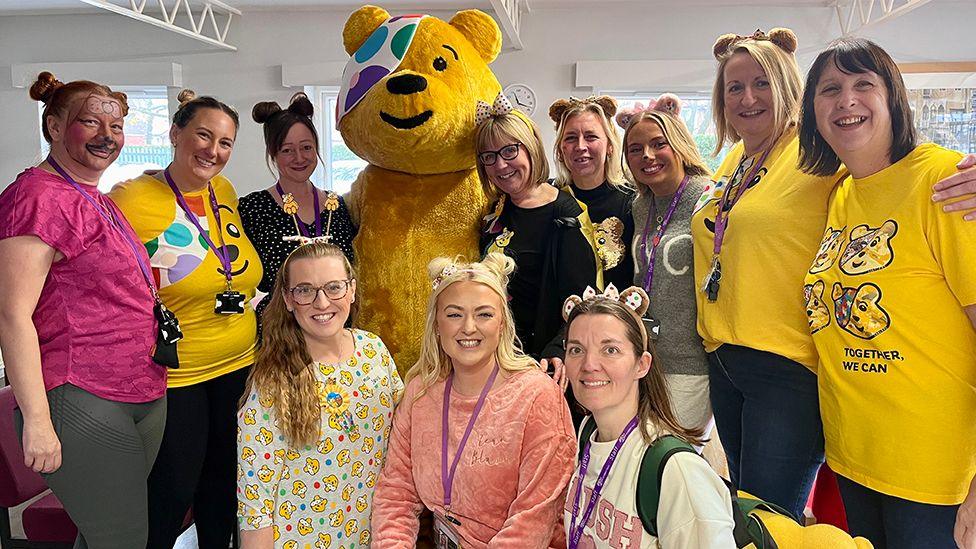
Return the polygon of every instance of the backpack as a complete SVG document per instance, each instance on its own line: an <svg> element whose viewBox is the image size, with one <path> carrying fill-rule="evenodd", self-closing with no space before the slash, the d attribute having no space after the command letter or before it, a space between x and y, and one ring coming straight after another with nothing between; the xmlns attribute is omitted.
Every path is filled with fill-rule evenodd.
<svg viewBox="0 0 976 549"><path fill-rule="evenodd" d="M641 461L636 488L636 503L638 515L646 532L657 537L657 514L659 503L661 482L667 461L676 453L689 452L700 455L691 445L673 435L665 435L657 439L646 449ZM736 491L727 480L725 482L731 496L734 526L733 535L737 548L753 547L757 549L779 549L763 521L751 513L760 510L787 517L796 522L791 513L776 505L756 498L744 492ZM584 420L581 430L579 441L578 459L582 459L583 452L587 443L596 429L596 422L589 417Z"/></svg>

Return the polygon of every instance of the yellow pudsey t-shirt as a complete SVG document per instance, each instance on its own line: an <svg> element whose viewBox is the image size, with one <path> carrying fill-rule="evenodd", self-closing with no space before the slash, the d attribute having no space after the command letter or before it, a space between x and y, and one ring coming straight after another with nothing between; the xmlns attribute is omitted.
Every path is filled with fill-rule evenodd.
<svg viewBox="0 0 976 549"><path fill-rule="evenodd" d="M976 332L962 307L976 303L976 226L957 214L946 214L930 198L934 183L954 173L961 154L926 143L895 164L864 179L845 179L832 198L821 251L809 268L804 289L811 330L820 357L819 388L828 463L837 473L883 494L928 504L951 505L963 502L976 469Z"/></svg>
<svg viewBox="0 0 976 549"><path fill-rule="evenodd" d="M177 345L180 367L169 371L168 387L182 387L202 382L252 364L256 345L256 315L249 303L262 276L262 267L256 251L243 232L236 192L225 177L219 175L211 181L219 207L221 226L219 232L211 229L216 226L208 190L184 194L187 204L215 245L220 246L221 235L232 259L233 289L246 295L245 314L226 315L214 313L216 294L226 290L226 282L219 259L179 205L169 185L150 175L144 175L116 186L110 193L146 247L162 301L178 317L184 337Z"/></svg>
<svg viewBox="0 0 976 549"><path fill-rule="evenodd" d="M720 199L727 192L736 193L740 180L749 174L758 157L744 160L744 149L741 142L732 148L715 174L715 183L707 188L696 206L692 222L698 320L698 329L707 351L712 352L723 344L733 344L781 355L816 371L817 357L804 314L802 294L797 291L817 249L825 225L828 198L832 189L843 176L818 177L803 173L797 167L799 144L794 130L779 139L741 197L728 214L728 221L720 257L722 277L717 301L711 303L700 289L702 280L710 271L713 256L714 222Z"/></svg>

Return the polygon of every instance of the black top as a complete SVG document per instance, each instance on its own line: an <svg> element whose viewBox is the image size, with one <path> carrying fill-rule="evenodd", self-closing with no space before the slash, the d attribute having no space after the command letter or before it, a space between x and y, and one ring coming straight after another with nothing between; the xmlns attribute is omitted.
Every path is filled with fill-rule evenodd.
<svg viewBox="0 0 976 549"><path fill-rule="evenodd" d="M619 241L613 242L611 246L622 246L623 256L617 265L604 271L604 282L606 286L613 283L620 292L633 285L634 267L631 246L634 236L634 225L631 211L635 192L626 186L614 186L605 181L598 187L588 190L580 189L574 185L570 185L575 197L586 205L590 219L595 226L603 223L607 218L615 217L623 223L624 229L622 237Z"/></svg>
<svg viewBox="0 0 976 549"><path fill-rule="evenodd" d="M269 302L277 273L287 256L298 246L298 242L284 241L283 237L298 234L292 216L285 213L268 190L261 190L249 194L239 199L239 211L245 232L257 251L263 266L263 277L258 286L259 290L268 294L258 304L256 311L259 317ZM339 208L332 213L332 219L329 233L333 236L331 242L340 248L352 263L354 258L352 244L356 231L343 200L339 196ZM322 231L325 232L330 212L323 209L320 213ZM315 222L308 224L303 223L309 235L315 235Z"/></svg>
<svg viewBox="0 0 976 549"><path fill-rule="evenodd" d="M556 199L548 204L533 208L521 208L507 201L498 221L489 221L482 230L481 247L483 253L502 252L515 260L516 268L510 278L508 288L516 332L526 353L538 358L563 355L559 334L562 323L561 312L562 303L570 294L580 295L587 286L595 284L596 264L592 248L584 235L578 218L582 213L580 206L568 193L559 192Z"/></svg>

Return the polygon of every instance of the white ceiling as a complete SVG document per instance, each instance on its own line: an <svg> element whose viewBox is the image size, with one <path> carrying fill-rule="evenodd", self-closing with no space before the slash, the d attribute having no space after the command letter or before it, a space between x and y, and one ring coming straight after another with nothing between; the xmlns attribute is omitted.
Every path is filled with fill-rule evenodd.
<svg viewBox="0 0 976 549"><path fill-rule="evenodd" d="M366 3L373 3L395 9L446 9L473 8L490 9L491 5L489 0L371 0L367 2L363 0L222 0L226 3L244 11L339 9L355 8ZM544 7L548 8L571 7L595 2L624 4L664 6L671 4L714 6L732 6L753 5L776 6L826 6L834 4L834 0L529 0L530 7ZM55 12L93 12L97 9L76 0L0 0L0 15ZM147 9L155 10L158 0L147 0ZM165 0L167 6L172 5L173 0ZM125 5L129 3L111 0L115 3Z"/></svg>

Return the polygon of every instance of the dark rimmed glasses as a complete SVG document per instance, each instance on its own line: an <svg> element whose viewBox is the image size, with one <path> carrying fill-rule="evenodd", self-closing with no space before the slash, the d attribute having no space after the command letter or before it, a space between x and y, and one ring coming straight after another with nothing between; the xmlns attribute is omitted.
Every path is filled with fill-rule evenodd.
<svg viewBox="0 0 976 549"><path fill-rule="evenodd" d="M313 303L321 290L329 300L338 300L346 296L352 279L330 281L321 286L315 286L308 284L300 284L288 290L290 293L294 302L300 305L309 305Z"/></svg>
<svg viewBox="0 0 976 549"><path fill-rule="evenodd" d="M521 143L515 143L513 144L507 145L496 151L486 151L478 154L478 158L482 165L489 166L494 165L499 157L507 161L514 160L518 155L521 147Z"/></svg>

